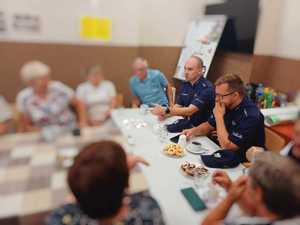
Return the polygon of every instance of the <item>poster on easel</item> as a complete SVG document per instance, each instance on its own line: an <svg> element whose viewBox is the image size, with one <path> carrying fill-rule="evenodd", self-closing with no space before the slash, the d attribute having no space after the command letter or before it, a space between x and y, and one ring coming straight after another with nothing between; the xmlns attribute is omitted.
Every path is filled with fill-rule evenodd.
<svg viewBox="0 0 300 225"><path fill-rule="evenodd" d="M205 72L204 77L206 77L213 59L214 55L219 43L227 21L227 17L224 15L214 15L212 16L205 16L194 21L190 23L188 31L184 43L178 63L176 69L174 77L180 80L185 80L184 73L184 66L189 57L193 55L199 56L203 61L206 68Z"/></svg>

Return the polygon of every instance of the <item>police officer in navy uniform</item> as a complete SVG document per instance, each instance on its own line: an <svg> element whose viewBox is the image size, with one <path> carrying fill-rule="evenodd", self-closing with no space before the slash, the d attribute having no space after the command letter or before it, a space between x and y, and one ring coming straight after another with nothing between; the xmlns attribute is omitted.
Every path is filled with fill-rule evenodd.
<svg viewBox="0 0 300 225"><path fill-rule="evenodd" d="M264 147L265 140L264 125L264 118L259 109L249 98L245 96L245 91L243 82L239 76L230 74L220 77L216 82L216 103L212 114L207 122L201 124L197 127L185 130L182 132L189 137L193 135L206 135L215 130L217 139L222 149L232 150L232 151L236 152L240 161L246 161L245 154L248 149L252 146Z"/></svg>
<svg viewBox="0 0 300 225"><path fill-rule="evenodd" d="M203 77L205 70L202 59L197 56L193 56L188 59L185 65L184 70L186 80L183 84L178 94L178 97L174 106L169 107L165 108L160 106L156 106L152 111L154 114L158 115L161 120L168 116L183 116L184 118L177 121L173 124L167 126L168 132L180 132L184 129L190 128L198 125L202 123L207 121L209 117L212 112L214 106L215 98L214 87L212 83Z"/></svg>

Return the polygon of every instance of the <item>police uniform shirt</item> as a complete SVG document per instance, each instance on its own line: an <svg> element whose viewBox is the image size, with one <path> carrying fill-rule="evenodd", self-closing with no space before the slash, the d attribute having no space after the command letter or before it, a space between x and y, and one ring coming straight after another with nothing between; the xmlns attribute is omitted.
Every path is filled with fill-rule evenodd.
<svg viewBox="0 0 300 225"><path fill-rule="evenodd" d="M229 134L229 140L233 143L239 147L238 153L241 160L245 162L245 154L248 149L253 146L264 147L265 142L264 123L264 117L260 111L260 109L248 98L246 96L238 106L231 110L227 110L224 116L225 126ZM214 115L212 114L209 119L208 122L210 125L216 128L216 123Z"/></svg>
<svg viewBox="0 0 300 225"><path fill-rule="evenodd" d="M178 96L176 103L177 104L183 107L187 107L191 104L197 107L199 110L189 117L186 118L190 120L192 126L197 126L202 123L207 121L213 110L215 101L215 93L213 83L202 77L192 85L190 82L184 82Z"/></svg>

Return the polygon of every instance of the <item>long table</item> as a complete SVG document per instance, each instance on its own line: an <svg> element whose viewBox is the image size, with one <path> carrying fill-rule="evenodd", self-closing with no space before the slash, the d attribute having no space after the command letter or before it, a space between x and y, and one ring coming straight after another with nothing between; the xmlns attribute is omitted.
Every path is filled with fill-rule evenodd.
<svg viewBox="0 0 300 225"><path fill-rule="evenodd" d="M150 163L149 167L141 166L135 169L131 178L131 191L136 192L148 189L161 205L166 222L170 225L198 224L207 212L198 213L194 212L180 193L180 188L193 186L193 180L184 176L180 171L179 166L184 161L201 162L200 156L186 153L185 157L177 159L168 157L163 154L163 148L166 143L161 143L153 127L159 123L156 117L150 114L142 114L136 109L119 109L114 111L112 116L114 123L110 123L103 126L83 129L81 137L74 137L68 134L63 135L53 142L47 143L41 141L41 133L13 134L0 137L0 200L2 207L0 211L0 223L5 223L13 225L41 224L49 211L67 201L68 189L66 183L66 170L57 165L57 154L64 147L80 147L89 143L105 139L112 139L123 145L127 152L141 155ZM198 137L195 139L212 152L220 148L205 137ZM234 169L226 170L231 177L235 178L242 174L242 165ZM126 120L132 120L139 121L139 125L135 127L127 127ZM176 134L169 134L170 137Z"/></svg>
<svg viewBox="0 0 300 225"><path fill-rule="evenodd" d="M185 161L202 163L199 155L191 154L187 152L185 156L181 158L172 158L164 155L163 148L168 142L162 143L159 139L158 135L155 134L154 126L159 123L158 119L152 114L142 112L138 109L120 109L113 112L112 117L124 136L128 138L128 143L126 147L128 152L143 156L151 165L148 167L142 166L142 171L146 178L150 192L159 202L164 214L167 224L172 225L180 225L185 224L194 225L199 224L207 212L206 210L200 213L194 212L180 192L180 189L194 185L193 180L183 175L180 170L180 165ZM206 137L195 137L192 141L196 140L202 144L202 146L211 151L211 153L219 149L219 146ZM230 177L234 179L242 174L243 166L239 165L238 167L231 169L226 169ZM170 123L175 118L171 118L163 123ZM127 121L131 121L136 126L129 126ZM169 138L176 134L169 134L168 137ZM211 174L214 169L210 169Z"/></svg>

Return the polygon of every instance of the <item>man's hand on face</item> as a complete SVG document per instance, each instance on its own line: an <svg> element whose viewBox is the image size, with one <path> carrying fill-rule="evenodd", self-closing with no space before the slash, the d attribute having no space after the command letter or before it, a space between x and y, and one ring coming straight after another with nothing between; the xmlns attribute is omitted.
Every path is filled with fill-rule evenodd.
<svg viewBox="0 0 300 225"><path fill-rule="evenodd" d="M216 119L216 120L224 117L226 110L225 104L220 101L216 101L215 106L213 110L213 113Z"/></svg>

